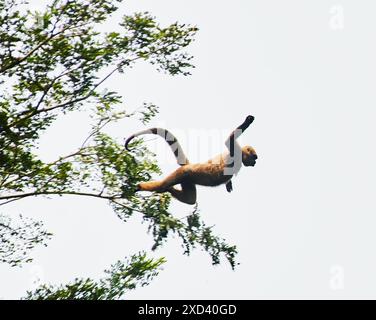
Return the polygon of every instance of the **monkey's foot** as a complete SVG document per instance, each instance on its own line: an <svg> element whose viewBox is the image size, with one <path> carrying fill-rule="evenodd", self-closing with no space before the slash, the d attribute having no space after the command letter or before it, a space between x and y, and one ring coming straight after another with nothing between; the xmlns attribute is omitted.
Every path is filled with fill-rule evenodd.
<svg viewBox="0 0 376 320"><path fill-rule="evenodd" d="M167 191L166 188L162 187L161 182L157 181L148 181L150 182L146 182L140 183L138 185L138 191L153 191L159 193L163 193Z"/></svg>

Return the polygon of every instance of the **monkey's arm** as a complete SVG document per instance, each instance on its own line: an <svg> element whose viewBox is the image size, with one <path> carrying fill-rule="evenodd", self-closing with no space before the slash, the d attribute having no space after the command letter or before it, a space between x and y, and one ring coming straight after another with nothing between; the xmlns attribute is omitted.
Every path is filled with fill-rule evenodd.
<svg viewBox="0 0 376 320"><path fill-rule="evenodd" d="M226 189L229 193L233 191L232 182L230 179L226 184Z"/></svg>
<svg viewBox="0 0 376 320"><path fill-rule="evenodd" d="M236 148L240 150L241 149L239 145L236 141L236 140L249 126L254 120L254 116L248 115L243 123L234 130L227 139L225 143L226 147L229 149L231 157L232 156L234 156L235 151L235 147Z"/></svg>

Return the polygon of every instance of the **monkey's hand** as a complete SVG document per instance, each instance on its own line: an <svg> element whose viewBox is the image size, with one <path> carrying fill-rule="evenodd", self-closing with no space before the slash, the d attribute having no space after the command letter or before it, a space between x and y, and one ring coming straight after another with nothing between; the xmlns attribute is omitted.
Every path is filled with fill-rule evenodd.
<svg viewBox="0 0 376 320"><path fill-rule="evenodd" d="M226 189L229 193L233 191L232 182L231 180L227 182L226 185Z"/></svg>
<svg viewBox="0 0 376 320"><path fill-rule="evenodd" d="M248 115L245 120L240 126L239 129L243 130L242 131L246 130L249 126L254 120L255 119L254 116L250 115Z"/></svg>
<svg viewBox="0 0 376 320"><path fill-rule="evenodd" d="M254 116L250 115L249 114L246 118L245 123L247 123L251 124L254 120L255 119Z"/></svg>

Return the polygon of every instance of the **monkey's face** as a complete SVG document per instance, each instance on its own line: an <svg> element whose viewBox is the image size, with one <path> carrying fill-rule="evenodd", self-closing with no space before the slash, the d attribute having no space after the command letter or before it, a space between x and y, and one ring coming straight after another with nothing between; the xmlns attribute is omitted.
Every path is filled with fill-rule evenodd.
<svg viewBox="0 0 376 320"><path fill-rule="evenodd" d="M256 152L253 147L249 146L246 146L242 148L242 161L244 166L254 166L256 163L257 157L258 159Z"/></svg>

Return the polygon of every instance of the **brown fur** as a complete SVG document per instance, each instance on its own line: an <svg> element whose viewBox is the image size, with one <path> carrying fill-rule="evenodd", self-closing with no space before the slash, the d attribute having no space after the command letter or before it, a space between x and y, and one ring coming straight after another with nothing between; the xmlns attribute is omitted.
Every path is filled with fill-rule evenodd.
<svg viewBox="0 0 376 320"><path fill-rule="evenodd" d="M254 119L252 116L248 116L244 122L235 130L234 130L226 141L226 146L230 150L204 163L190 164L184 154L184 163L177 169L165 178L159 181L151 181L138 184L138 191L153 191L161 193L166 192L170 192L173 197L182 202L189 204L196 204L196 185L210 186L212 187L225 184L228 192L232 191L231 177L240 170L241 163L237 163L236 156L236 152L241 153L241 162L246 166L254 166L256 162L257 156L256 152L252 147L248 146L241 148L238 144L236 140L242 132L247 129ZM143 131L128 138L126 144L126 148L131 139L139 135L147 133L159 134L163 137L167 137L166 133L175 140L170 140L169 144L175 143L178 150L182 150L176 138L165 129L152 128L149 132ZM231 163L235 163L233 166L233 172L227 173L225 168L231 168ZM173 186L180 184L181 189L178 189ZM176 158L178 159L177 153L175 153Z"/></svg>

